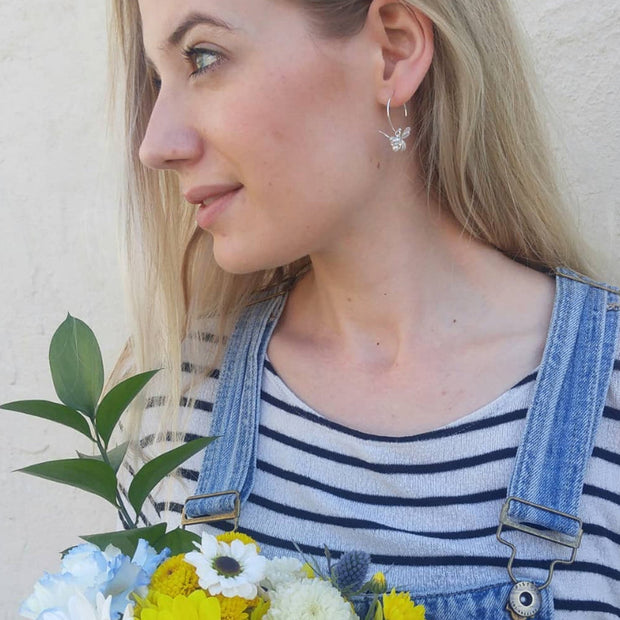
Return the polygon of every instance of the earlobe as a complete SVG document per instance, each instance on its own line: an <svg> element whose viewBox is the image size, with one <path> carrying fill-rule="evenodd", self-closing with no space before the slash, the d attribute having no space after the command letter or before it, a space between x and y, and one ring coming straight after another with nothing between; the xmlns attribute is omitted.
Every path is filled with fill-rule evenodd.
<svg viewBox="0 0 620 620"><path fill-rule="evenodd" d="M369 9L368 19L375 37L381 48L381 64L377 72L378 88L377 92L380 103L385 106L390 98L393 107L402 105L412 97L430 68L433 56L433 25L430 19L405 1L385 0L373 0Z"/></svg>

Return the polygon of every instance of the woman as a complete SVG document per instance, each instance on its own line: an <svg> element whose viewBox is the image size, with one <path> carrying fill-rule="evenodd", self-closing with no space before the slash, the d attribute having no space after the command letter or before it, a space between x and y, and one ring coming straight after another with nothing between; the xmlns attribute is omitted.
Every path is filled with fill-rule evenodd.
<svg viewBox="0 0 620 620"><path fill-rule="evenodd" d="M604 618L620 614L618 488L618 375L611 377L616 344L618 297L610 287L584 284L588 266L563 213L532 96L530 77L507 6L486 0L296 0L115 1L115 20L125 68L130 179L128 230L136 327L131 354L137 366L172 369L132 429L147 456L197 435L219 434L222 438L159 490L145 519L178 522L183 506L189 519L232 512L233 495L185 502L188 496L238 490L242 500L239 527L255 537L269 556L300 548L312 555L361 548L372 553L374 564L426 606L430 618L575 617L575 613ZM509 564L510 551L494 536L503 505L502 524L522 531L499 534L517 545L517 560ZM567 559L578 546L577 561L549 570L554 559ZM219 521L207 527L227 530L231 523ZM585 521L581 546L577 516Z"/></svg>

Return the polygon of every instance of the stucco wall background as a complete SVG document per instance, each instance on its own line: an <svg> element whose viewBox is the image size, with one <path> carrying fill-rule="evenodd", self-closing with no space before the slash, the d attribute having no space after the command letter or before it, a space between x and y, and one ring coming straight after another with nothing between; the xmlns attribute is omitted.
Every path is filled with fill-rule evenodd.
<svg viewBox="0 0 620 620"><path fill-rule="evenodd" d="M104 4L79 0L0 0L0 259L2 266L0 293L0 402L34 397L54 398L46 360L50 337L68 311L90 323L100 340L108 370L126 335L116 244L116 190L114 154L106 144L105 130L106 20ZM577 216L584 235L609 257L604 266L608 277L620 280L620 4L617 0L597 0L596 4L572 0L514 0L532 41L532 50L552 111L549 121L570 192L577 198ZM0 559L0 619L16 619L18 605L44 570L57 571L58 551L78 542L78 534L113 528L116 516L102 500L10 471L43 460L68 457L75 446L73 433L11 413L0 412L3 446L0 452Z"/></svg>

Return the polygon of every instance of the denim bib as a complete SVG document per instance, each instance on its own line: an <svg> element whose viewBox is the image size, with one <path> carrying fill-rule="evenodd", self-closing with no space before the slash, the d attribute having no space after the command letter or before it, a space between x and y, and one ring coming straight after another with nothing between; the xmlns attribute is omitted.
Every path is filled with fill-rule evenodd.
<svg viewBox="0 0 620 620"><path fill-rule="evenodd" d="M566 269L556 271L556 294L550 328L532 402L527 415L524 433L518 449L506 501L498 518L497 539L511 549L504 583L482 583L465 591L433 594L411 593L416 602L425 606L427 620L471 618L486 620L530 618L550 620L554 617L552 589L553 570L558 563L570 564L575 560L582 534L579 512L585 472L605 402L613 367L620 306L620 291ZM185 525L227 519L238 520L239 511L251 493L256 467L263 362L270 337L286 302L286 290L277 290L274 294L255 300L240 317L230 338L220 373L211 434L220 437L205 453L195 495L187 500L183 515ZM534 536L558 552L548 558L548 577L543 583L528 579L525 569L513 571L513 561L519 557L518 536ZM370 600L360 596L354 602L359 615L364 615Z"/></svg>

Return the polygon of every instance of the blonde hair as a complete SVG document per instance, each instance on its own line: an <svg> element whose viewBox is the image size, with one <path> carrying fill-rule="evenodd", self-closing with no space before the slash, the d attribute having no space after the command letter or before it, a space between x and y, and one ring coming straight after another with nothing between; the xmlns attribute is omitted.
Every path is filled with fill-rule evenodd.
<svg viewBox="0 0 620 620"><path fill-rule="evenodd" d="M525 57L520 33L506 0L412 0L405 3L427 15L435 26L435 55L430 70L412 100L417 155L421 163L428 190L451 212L467 233L491 245L513 259L543 271L562 265L592 275L580 242L568 220L537 107L531 68ZM128 150L126 156L125 241L129 271L128 286L133 318L132 357L139 370L165 365L170 371L165 386L171 416L184 390L181 384L181 344L205 316L216 320L216 336L225 335L254 291L295 276L308 265L308 257L274 270L238 276L223 272L213 260L210 236L196 227L191 210L181 207L182 200L174 173L149 171L139 163L138 151L156 95L145 63L138 2L125 0L113 0L111 47L115 61L114 84L121 85ZM347 37L362 29L371 0L291 0L307 11L321 37ZM207 367L214 367L223 348L221 338Z"/></svg>

